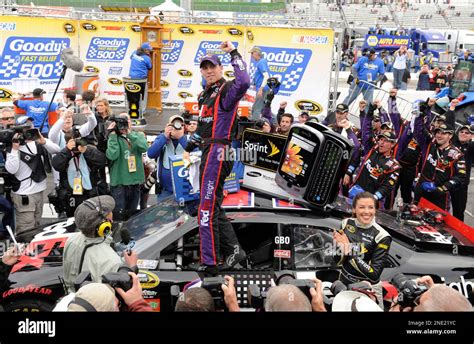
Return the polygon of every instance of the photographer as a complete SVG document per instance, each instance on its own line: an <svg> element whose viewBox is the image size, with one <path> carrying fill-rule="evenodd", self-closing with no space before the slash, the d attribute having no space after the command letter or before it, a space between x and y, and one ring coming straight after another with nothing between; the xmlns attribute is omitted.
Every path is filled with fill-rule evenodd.
<svg viewBox="0 0 474 344"><path fill-rule="evenodd" d="M123 113L117 117L112 117L108 129L113 130L109 135L106 155L110 162L110 180L111 194L117 203L116 216L118 220L125 220L132 214L137 211L140 195L140 186L145 180L144 166L142 162L142 154L146 152L148 148L148 144L145 135L141 132L131 131L131 123L128 114Z"/></svg>
<svg viewBox="0 0 474 344"><path fill-rule="evenodd" d="M469 300L456 290L443 284L435 284L431 276L423 276L414 280L410 280L402 275L396 275L392 281L399 291L398 298L392 302L390 312L472 312L473 308Z"/></svg>
<svg viewBox="0 0 474 344"><path fill-rule="evenodd" d="M17 125L24 126L23 133L17 133L13 136L12 145L7 151L7 156L5 166L6 170L11 174L12 190L11 196L15 209L15 215L16 229L17 233L39 226L42 217L44 198L43 194L47 187L47 175L45 166L50 169L48 153L53 154L59 152L59 147L48 139L44 138L37 129L31 128L27 116L22 116L17 119Z"/></svg>
<svg viewBox="0 0 474 344"><path fill-rule="evenodd" d="M115 272L123 270L138 272L137 263L138 257L134 251L124 252L123 258L127 266L124 266L121 259L111 246L112 238L110 235L112 228L113 211L115 206L115 200L110 196L106 195L96 197L86 200L78 206L74 214L76 227L81 231L72 235L67 241L64 248L63 257L63 261L64 281L69 291L74 293L74 284L78 275L84 271L90 271L93 282L101 282L102 276L109 272Z"/></svg>
<svg viewBox="0 0 474 344"><path fill-rule="evenodd" d="M164 133L158 136L150 147L147 152L148 157L157 161L157 180L155 190L157 197L157 202L173 194L173 189L171 173L171 168L169 158L170 156L183 154L188 141L187 137L184 133L184 118L178 115L170 116L170 118L167 125L166 125Z"/></svg>
<svg viewBox="0 0 474 344"><path fill-rule="evenodd" d="M59 200L61 204L65 205L65 210L67 217L72 217L77 206L86 199L96 196L98 192L97 186L100 179L99 170L105 166L106 160L105 154L99 151L94 146L90 145L82 138L74 138L72 133L67 133L64 138L68 143L52 160L53 167L60 173L60 189L65 190L66 197ZM57 194L64 194L59 192Z"/></svg>

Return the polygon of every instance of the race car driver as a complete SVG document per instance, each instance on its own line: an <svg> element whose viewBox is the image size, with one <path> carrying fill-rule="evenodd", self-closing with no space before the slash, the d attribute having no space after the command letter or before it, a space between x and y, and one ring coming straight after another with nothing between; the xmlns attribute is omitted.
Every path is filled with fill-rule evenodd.
<svg viewBox="0 0 474 344"><path fill-rule="evenodd" d="M232 42L227 41L220 44L220 48L225 52L230 54L235 77L234 81L226 81L223 77L223 67L217 55L207 55L202 58L200 64L201 74L206 82L206 87L198 97L198 101L200 109L198 128L188 142L183 155L183 161L187 164L189 160L189 153L200 145L202 152L200 171L201 184L200 191L200 202L198 215L201 253L201 266L197 268L211 274L234 266L246 258L246 254L241 247L234 231L221 206L223 199L223 189L224 181L231 171L233 166L233 160L220 158L220 154L225 147L230 145L235 135L237 124L237 105L246 92L250 85L250 80L245 63ZM225 262L220 264L226 254Z"/></svg>

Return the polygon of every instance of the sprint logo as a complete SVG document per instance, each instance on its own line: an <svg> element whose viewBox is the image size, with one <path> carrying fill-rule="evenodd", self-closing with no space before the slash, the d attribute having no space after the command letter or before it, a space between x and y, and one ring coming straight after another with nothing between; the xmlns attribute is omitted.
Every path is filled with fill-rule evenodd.
<svg viewBox="0 0 474 344"><path fill-rule="evenodd" d="M269 153L268 157L271 157L279 153L280 151L274 143L272 143L269 139L268 141L270 145L271 149L270 155Z"/></svg>

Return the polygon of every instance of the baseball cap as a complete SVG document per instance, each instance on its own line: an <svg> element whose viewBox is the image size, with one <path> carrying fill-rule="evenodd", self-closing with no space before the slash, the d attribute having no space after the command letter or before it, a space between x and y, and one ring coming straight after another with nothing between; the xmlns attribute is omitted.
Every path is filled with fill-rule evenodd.
<svg viewBox="0 0 474 344"><path fill-rule="evenodd" d="M337 294L333 300L332 307L332 312L382 312L383 310L378 306L376 302L372 300L366 295L360 292L354 291L342 291Z"/></svg>
<svg viewBox="0 0 474 344"><path fill-rule="evenodd" d="M304 110L302 111L301 111L299 115L301 116L305 116L309 117L309 115L308 111Z"/></svg>
<svg viewBox="0 0 474 344"><path fill-rule="evenodd" d="M175 120L179 120L183 122L184 124L184 118L182 116L178 115L174 115L170 117L168 123L169 124L173 123Z"/></svg>
<svg viewBox="0 0 474 344"><path fill-rule="evenodd" d="M15 123L17 125L22 126L26 125L28 121L34 122L34 118L29 116L24 115L16 118Z"/></svg>
<svg viewBox="0 0 474 344"><path fill-rule="evenodd" d="M254 47L248 52L251 53L256 52L261 54L262 52L262 50L258 47Z"/></svg>
<svg viewBox="0 0 474 344"><path fill-rule="evenodd" d="M115 292L110 285L102 283L88 283L80 288L75 294L75 297L69 305L67 310L70 311L79 312L88 311L81 305L74 301L80 298L88 303L97 311L101 312L114 311L118 311L116 301Z"/></svg>
<svg viewBox="0 0 474 344"><path fill-rule="evenodd" d="M200 64L200 68L202 68L202 64L206 61L208 61L212 63L213 65L218 66L216 65L221 65L221 62L217 55L208 54L201 58Z"/></svg>
<svg viewBox="0 0 474 344"><path fill-rule="evenodd" d="M470 133L474 133L474 125L464 124L466 125L462 125L459 129L459 131L463 129L465 129L469 130Z"/></svg>
<svg viewBox="0 0 474 344"><path fill-rule="evenodd" d="M454 129L450 126L449 126L444 123L437 128L436 128L434 132L442 131L444 133L451 133L451 135L454 131Z"/></svg>
<svg viewBox="0 0 474 344"><path fill-rule="evenodd" d="M397 140L396 136L395 135L392 131L385 131L387 132L383 132L377 135L377 138L383 137L387 140L392 142L396 142Z"/></svg>
<svg viewBox="0 0 474 344"><path fill-rule="evenodd" d="M444 115L438 115L435 120L437 121L441 121L445 122L446 120L446 116Z"/></svg>
<svg viewBox="0 0 474 344"><path fill-rule="evenodd" d="M339 112L347 112L348 110L348 106L345 104L343 103L341 103L336 106L336 111Z"/></svg>
<svg viewBox="0 0 474 344"><path fill-rule="evenodd" d="M376 52L374 48L370 48L368 51L369 54L376 54Z"/></svg>
<svg viewBox="0 0 474 344"><path fill-rule="evenodd" d="M46 94L46 90L45 92L42 88L37 88L32 91L34 92L32 92L34 97L38 97L42 95L42 94Z"/></svg>
<svg viewBox="0 0 474 344"><path fill-rule="evenodd" d="M381 124L381 128L385 127L389 129L393 129L393 123L386 121L388 122L384 122Z"/></svg>
<svg viewBox="0 0 474 344"><path fill-rule="evenodd" d="M115 209L115 199L108 195L94 197L88 200L93 203L98 207L93 209L87 204L81 203L76 209L74 214L76 227L80 230L89 230L97 227L104 221L104 217Z"/></svg>
<svg viewBox="0 0 474 344"><path fill-rule="evenodd" d="M145 50L145 49L149 50L153 50L153 49L150 43L148 42L146 42L142 44L141 48Z"/></svg>

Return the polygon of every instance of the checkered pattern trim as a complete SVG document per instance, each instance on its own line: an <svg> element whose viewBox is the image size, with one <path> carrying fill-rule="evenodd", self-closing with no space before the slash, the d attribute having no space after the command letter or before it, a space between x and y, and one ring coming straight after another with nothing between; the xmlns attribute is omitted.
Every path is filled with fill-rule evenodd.
<svg viewBox="0 0 474 344"><path fill-rule="evenodd" d="M298 85L300 79L302 75L301 73L303 72L303 68L297 68L297 69L290 72L291 73L284 74L282 79L281 86L284 89L290 89Z"/></svg>
<svg viewBox="0 0 474 344"><path fill-rule="evenodd" d="M20 64L20 56L15 57L10 55L4 55L4 60L1 66L0 67L0 76L3 77L7 78L18 73L18 68Z"/></svg>

